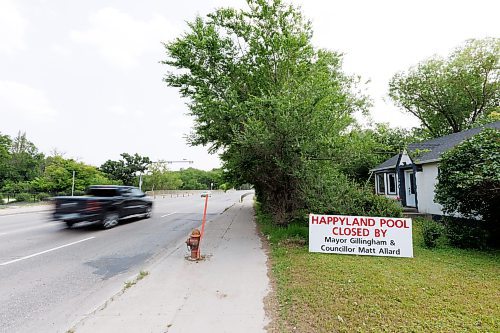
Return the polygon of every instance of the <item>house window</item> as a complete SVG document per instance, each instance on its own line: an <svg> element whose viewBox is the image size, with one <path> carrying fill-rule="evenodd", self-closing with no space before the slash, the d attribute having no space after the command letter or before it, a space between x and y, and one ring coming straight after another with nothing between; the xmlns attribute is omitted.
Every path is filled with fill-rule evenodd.
<svg viewBox="0 0 500 333"><path fill-rule="evenodd" d="M385 182L384 175L386 174L381 173L376 175L377 185L377 193L380 194L385 194Z"/></svg>
<svg viewBox="0 0 500 333"><path fill-rule="evenodd" d="M387 176L387 184L388 188L387 190L387 194L396 194L396 177L395 173L388 173Z"/></svg>

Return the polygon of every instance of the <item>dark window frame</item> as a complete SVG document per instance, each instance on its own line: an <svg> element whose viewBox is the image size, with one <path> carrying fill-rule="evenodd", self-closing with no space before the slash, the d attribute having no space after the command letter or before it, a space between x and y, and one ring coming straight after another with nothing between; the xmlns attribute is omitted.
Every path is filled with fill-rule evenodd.
<svg viewBox="0 0 500 333"><path fill-rule="evenodd" d="M379 173L377 174L376 175L376 188L377 194L386 194L385 177L385 173Z"/></svg>

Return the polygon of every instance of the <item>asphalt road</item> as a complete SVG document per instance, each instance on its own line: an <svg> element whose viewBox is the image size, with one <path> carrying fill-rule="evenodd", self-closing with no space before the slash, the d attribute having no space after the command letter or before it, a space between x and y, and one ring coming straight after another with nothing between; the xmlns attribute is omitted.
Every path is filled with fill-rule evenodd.
<svg viewBox="0 0 500 333"><path fill-rule="evenodd" d="M94 310L122 289L125 281L130 280L161 256L167 255L180 246L185 247L183 243L193 228L198 227L201 223L204 201L198 194L189 197L167 198L157 198L154 203L153 216L149 219L138 219L126 222L111 230L100 230L94 227L81 227L69 229L61 222L51 221L49 212L38 212L0 216L0 332L65 332L83 317ZM207 215L207 228L209 228L211 217L219 214L236 202L244 192L230 191L226 193L215 193L209 200Z"/></svg>

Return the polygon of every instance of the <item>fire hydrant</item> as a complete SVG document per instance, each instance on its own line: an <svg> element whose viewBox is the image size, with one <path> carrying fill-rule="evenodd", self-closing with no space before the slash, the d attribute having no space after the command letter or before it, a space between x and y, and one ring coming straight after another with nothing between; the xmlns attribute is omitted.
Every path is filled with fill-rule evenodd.
<svg viewBox="0 0 500 333"><path fill-rule="evenodd" d="M200 259L200 253L199 249L201 233L198 229L194 229L191 234L189 238L185 241L188 247L191 251L191 257L189 258L196 260Z"/></svg>

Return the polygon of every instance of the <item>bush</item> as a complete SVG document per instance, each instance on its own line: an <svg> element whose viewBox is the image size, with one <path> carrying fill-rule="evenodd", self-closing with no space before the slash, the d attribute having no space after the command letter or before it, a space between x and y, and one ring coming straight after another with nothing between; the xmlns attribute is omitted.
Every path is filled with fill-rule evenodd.
<svg viewBox="0 0 500 333"><path fill-rule="evenodd" d="M498 226L500 211L500 158L500 130L487 128L462 143L444 154L440 163L440 171L436 188L436 201L443 206L443 211L451 216L457 213L464 217L472 219L481 218L490 223Z"/></svg>
<svg viewBox="0 0 500 333"><path fill-rule="evenodd" d="M47 193L41 192L43 193L39 193L36 195L36 199L40 201L46 201L50 199L51 197L51 195Z"/></svg>
<svg viewBox="0 0 500 333"><path fill-rule="evenodd" d="M344 175L339 172L333 172L329 174L321 174L317 175L318 181L311 184L304 196L309 213L341 215L370 216L391 217L402 217L402 208L398 201L374 194L371 187L363 187L350 180Z"/></svg>
<svg viewBox="0 0 500 333"><path fill-rule="evenodd" d="M422 219L422 234L424 246L428 248L436 248L439 238L443 235L444 227L436 221L428 219Z"/></svg>
<svg viewBox="0 0 500 333"><path fill-rule="evenodd" d="M16 201L21 202L27 202L33 200L33 196L31 194L27 193L19 193L15 195L15 197Z"/></svg>
<svg viewBox="0 0 500 333"><path fill-rule="evenodd" d="M474 220L450 217L445 217L444 219L445 233L451 245L461 248L467 248L484 249L493 244L495 240L492 236L491 230L489 230L487 222L479 220Z"/></svg>
<svg viewBox="0 0 500 333"><path fill-rule="evenodd" d="M307 219L295 221L287 225L277 225L273 224L272 216L268 213L263 212L261 204L258 201L255 206L257 220L260 226L261 231L271 243L276 244L280 243L295 244L301 246L307 245L308 241L309 232Z"/></svg>

